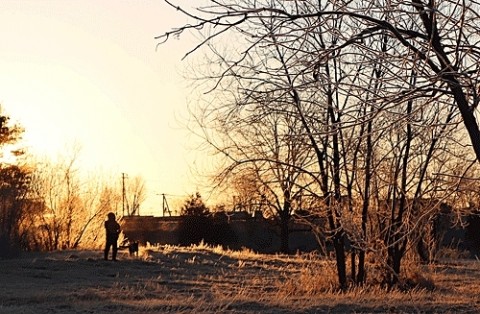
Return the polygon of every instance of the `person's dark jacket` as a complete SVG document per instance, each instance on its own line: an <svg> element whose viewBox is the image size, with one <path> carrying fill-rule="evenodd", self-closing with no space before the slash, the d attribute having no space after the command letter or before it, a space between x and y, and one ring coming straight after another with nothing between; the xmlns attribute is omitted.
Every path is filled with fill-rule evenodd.
<svg viewBox="0 0 480 314"><path fill-rule="evenodd" d="M105 220L105 225L107 240L117 241L120 231L120 225L114 220L107 220L106 222Z"/></svg>

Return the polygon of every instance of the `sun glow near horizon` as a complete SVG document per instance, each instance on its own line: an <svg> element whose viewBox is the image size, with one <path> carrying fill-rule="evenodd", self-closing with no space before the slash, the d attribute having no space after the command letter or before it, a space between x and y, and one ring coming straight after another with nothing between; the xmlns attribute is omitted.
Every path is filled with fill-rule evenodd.
<svg viewBox="0 0 480 314"><path fill-rule="evenodd" d="M180 60L191 44L187 41L175 41L157 49L154 37L179 24L174 11L162 2L147 1L139 3L133 2L120 3L111 1L100 2L28 1L7 1L1 2L0 19L0 39L5 44L0 53L0 102L6 114L25 128L24 143L29 152L54 158L75 142L81 146L82 165L88 168L103 168L116 172L125 172L144 177L148 180L153 177L156 182L150 189L158 192L180 194L193 190L188 178L190 160L186 131L180 127L176 117L185 115L188 94L185 83L179 74Z"/></svg>

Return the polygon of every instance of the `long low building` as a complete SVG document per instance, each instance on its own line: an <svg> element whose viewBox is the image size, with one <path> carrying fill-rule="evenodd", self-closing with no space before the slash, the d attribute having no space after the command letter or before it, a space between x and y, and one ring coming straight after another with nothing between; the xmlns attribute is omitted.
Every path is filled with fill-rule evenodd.
<svg viewBox="0 0 480 314"><path fill-rule="evenodd" d="M242 212L236 212L231 215L225 216L213 216L208 224L202 223L186 225L185 217L126 216L121 219L122 229L128 241L137 241L143 244L149 243L163 245L190 245L185 239L185 233L191 234L191 230L185 229L200 229L199 232L206 231L209 235L205 242L213 244L219 244L234 250L246 248L263 253L274 253L280 251L280 229L274 220L265 219L261 217L252 217ZM290 226L289 247L292 252L300 251L305 252L318 250L320 247L310 226L304 223L292 221ZM197 239L193 239L192 243L199 239L197 233Z"/></svg>

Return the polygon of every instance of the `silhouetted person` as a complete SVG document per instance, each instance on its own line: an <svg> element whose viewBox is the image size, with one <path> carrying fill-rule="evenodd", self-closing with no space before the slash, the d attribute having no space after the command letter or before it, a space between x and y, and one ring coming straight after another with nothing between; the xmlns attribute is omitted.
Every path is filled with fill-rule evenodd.
<svg viewBox="0 0 480 314"><path fill-rule="evenodd" d="M106 237L106 244L104 252L104 259L108 261L108 258L110 247L112 247L112 260L116 260L117 251L118 251L117 241L119 236L120 230L120 226L116 220L115 218L115 214L111 212L107 215L108 219L105 223Z"/></svg>

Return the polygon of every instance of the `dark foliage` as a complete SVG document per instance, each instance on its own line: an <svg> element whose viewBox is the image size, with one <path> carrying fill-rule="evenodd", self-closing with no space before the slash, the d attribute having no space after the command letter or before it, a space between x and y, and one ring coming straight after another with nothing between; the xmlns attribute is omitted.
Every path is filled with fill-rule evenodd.
<svg viewBox="0 0 480 314"><path fill-rule="evenodd" d="M197 193L186 200L181 212L182 219L179 226L179 244L185 246L193 244L197 244L203 241L206 243L214 245L223 245L227 243L231 243L234 239L234 235L227 221L220 219L214 217L204 203L199 193Z"/></svg>
<svg viewBox="0 0 480 314"><path fill-rule="evenodd" d="M466 248L470 251L473 256L480 256L480 231L479 233L480 227L480 211L478 211L473 213L467 217L467 225L465 233L465 240Z"/></svg>
<svg viewBox="0 0 480 314"><path fill-rule="evenodd" d="M26 235L22 234L21 224L24 213L27 207L27 203L26 199L29 187L30 178L28 173L22 168L15 166L5 166L0 168L0 257L11 257L17 255L21 249L22 243L22 238Z"/></svg>

